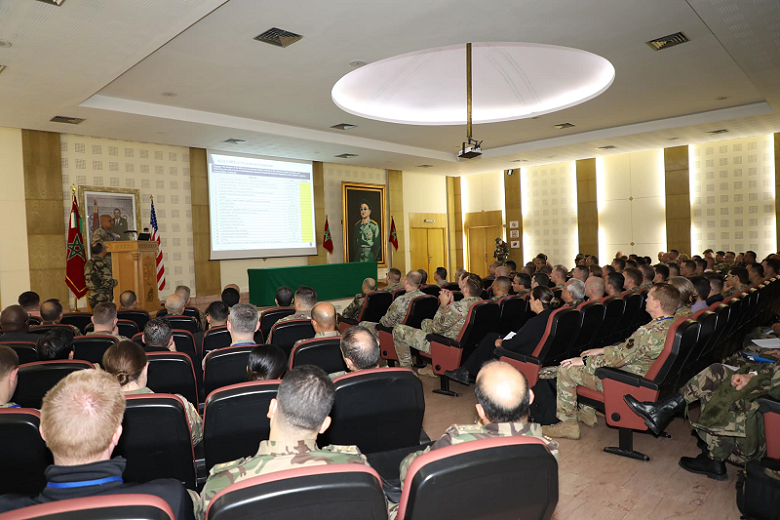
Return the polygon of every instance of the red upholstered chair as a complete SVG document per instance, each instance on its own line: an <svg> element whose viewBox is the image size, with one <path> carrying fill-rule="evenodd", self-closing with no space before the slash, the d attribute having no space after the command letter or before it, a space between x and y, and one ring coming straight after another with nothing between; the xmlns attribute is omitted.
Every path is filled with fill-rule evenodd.
<svg viewBox="0 0 780 520"><path fill-rule="evenodd" d="M711 364L710 359L713 346L713 340L718 329L718 325L719 317L717 313L705 309L697 312L691 317L699 323L699 333L696 346L686 363L682 371L679 380L681 386L699 372Z"/></svg>
<svg viewBox="0 0 780 520"><path fill-rule="evenodd" d="M74 352L74 359L84 360L93 363L102 363L102 359L105 352L112 346L118 344L117 338L110 335L94 334L87 336L79 336L75 338L73 342Z"/></svg>
<svg viewBox="0 0 780 520"><path fill-rule="evenodd" d="M439 305L438 299L432 296L426 295L416 297L412 299L408 308L407 313L401 323L416 328L420 328L421 324L424 319L431 319L434 317ZM379 333L379 338L382 358L388 360L388 363L391 367L397 360L397 356L392 337L392 327L386 327L380 324L376 328Z"/></svg>
<svg viewBox="0 0 780 520"><path fill-rule="evenodd" d="M278 322L271 328L271 332L268 338L268 343L275 345L282 349L288 358L296 341L303 339L309 339L314 337L315 333L310 319L296 319L282 322Z"/></svg>
<svg viewBox="0 0 780 520"><path fill-rule="evenodd" d="M439 376L441 388L433 392L453 396L459 395L449 389L449 378L443 374L448 370L455 370L461 366L462 360L467 358L487 333L497 330L500 316L498 304L489 300L482 300L471 305L465 323L455 340L436 334L428 334L427 338L431 346L430 353L419 352L419 355L431 359L433 370Z"/></svg>
<svg viewBox="0 0 780 520"><path fill-rule="evenodd" d="M191 358L186 354L179 352L147 352L147 359L149 364L147 386L155 392L162 393L180 394L197 408L199 403L198 394L198 386L194 369Z"/></svg>
<svg viewBox="0 0 780 520"><path fill-rule="evenodd" d="M206 331L203 336L201 345L195 345L200 348L201 355L205 357L206 354L211 351L230 346L232 342L232 339L226 326L220 326L218 327L213 327Z"/></svg>
<svg viewBox="0 0 780 520"><path fill-rule="evenodd" d="M612 338L615 342L622 341L629 337L636 329L640 325L634 326L637 314L643 312L645 300L645 295L638 292L628 292L623 294L622 298L624 302L624 311L621 319L617 326Z"/></svg>
<svg viewBox="0 0 780 520"><path fill-rule="evenodd" d="M18 384L14 395L11 400L23 407L41 409L43 396L62 379L74 371L94 368L93 364L85 361L77 360L56 360L52 361L40 361L19 366L18 377Z"/></svg>
<svg viewBox="0 0 780 520"><path fill-rule="evenodd" d="M273 308L267 309L260 314L260 320L262 333L264 338L268 338L272 327L278 320L295 313L295 309L292 307L277 307Z"/></svg>
<svg viewBox="0 0 780 520"><path fill-rule="evenodd" d="M136 323L138 327L139 331L142 331L149 320L149 314L146 310L138 309L129 309L125 310L117 310L117 317L120 319L124 319L132 321Z"/></svg>
<svg viewBox="0 0 780 520"><path fill-rule="evenodd" d="M550 520L558 502L558 463L542 440L534 437L517 436L477 440L438 449L417 457L408 469L398 510L397 520L421 520L435 518L453 520L487 518L498 520L529 519Z"/></svg>
<svg viewBox="0 0 780 520"><path fill-rule="evenodd" d="M433 284L431 285L426 285L421 287L420 289L424 294L433 296L438 298L441 288L437 285Z"/></svg>
<svg viewBox="0 0 780 520"><path fill-rule="evenodd" d="M248 479L229 486L218 492L210 502L206 511L206 520L231 520L243 518L305 519L309 518L387 520L387 510L380 477L371 467L360 464L332 464L330 465L308 466L275 472Z"/></svg>
<svg viewBox="0 0 780 520"><path fill-rule="evenodd" d="M378 322L386 313L394 299L391 293L384 291L374 291L367 294L363 301L363 303L356 319L342 318L339 319L339 329L342 333L348 328L357 324L362 321Z"/></svg>
<svg viewBox="0 0 780 520"><path fill-rule="evenodd" d="M758 399L760 407L759 409L763 416L767 450L765 458L761 461L763 466L775 470L780 470L780 401L767 397L762 397Z"/></svg>
<svg viewBox="0 0 780 520"><path fill-rule="evenodd" d="M604 319L592 343L592 348L599 348L611 344L622 320L625 308L625 301L619 297L605 297L600 301L605 307Z"/></svg>
<svg viewBox="0 0 780 520"><path fill-rule="evenodd" d="M36 342L6 342L0 341L0 345L7 346L13 349L19 357L19 364L26 364L38 361L36 346Z"/></svg>
<svg viewBox="0 0 780 520"><path fill-rule="evenodd" d="M142 494L124 494L89 497L57 501L28 507L0 515L0 519L5 520L155 520L176 520L170 506L160 497Z"/></svg>
<svg viewBox="0 0 780 520"><path fill-rule="evenodd" d="M577 337L571 351L578 353L590 348L603 320L605 308L598 300L593 302L584 302L577 307L580 313L580 323Z"/></svg>
<svg viewBox="0 0 780 520"><path fill-rule="evenodd" d="M256 345L246 345L223 348L213 351L206 357L203 371L205 395L208 395L215 390L222 387L246 381L247 375L247 369L249 353L254 349Z"/></svg>
<svg viewBox="0 0 780 520"><path fill-rule="evenodd" d="M44 325L30 326L28 330L30 334L37 334L42 335L50 331L55 330L66 330L74 332L74 335L78 333L73 326L65 324L48 324Z"/></svg>
<svg viewBox="0 0 780 520"><path fill-rule="evenodd" d="M458 283L454 282L448 282L443 284L442 284L441 288L444 289L452 291L459 291L460 289Z"/></svg>
<svg viewBox="0 0 780 520"><path fill-rule="evenodd" d="M530 386L534 386L538 380L539 371L544 367L557 364L564 359L573 356L573 347L575 343L580 323L580 311L568 307L561 307L550 314L544 334L531 355L527 356L500 347L495 350L502 361L509 363L525 375L528 380Z"/></svg>
<svg viewBox="0 0 780 520"><path fill-rule="evenodd" d="M82 332L86 332L87 326L92 324L91 319L94 314L87 312L69 312L65 313L59 323L75 326Z"/></svg>
<svg viewBox="0 0 780 520"><path fill-rule="evenodd" d="M0 435L6 448L0 451L0 489L4 493L17 493L27 495L35 495L41 492L46 485L45 470L48 465L53 464L53 457L40 435L39 431L40 421L40 414L37 410L26 408L6 408L0 410Z"/></svg>
<svg viewBox="0 0 780 520"><path fill-rule="evenodd" d="M325 338L314 338L305 340L294 346L289 359L289 368L292 369L297 366L308 365L312 365L320 367L327 373L333 373L347 370L340 348L341 337L327 337Z"/></svg>
<svg viewBox="0 0 780 520"><path fill-rule="evenodd" d="M402 288L398 289L397 289L392 293L393 295L393 299L395 299L400 296L406 293L406 290Z"/></svg>
<svg viewBox="0 0 780 520"><path fill-rule="evenodd" d="M528 308L528 300L516 295L502 297L498 302L500 315L499 320L498 331L502 337L511 332L519 330L525 323L529 317Z"/></svg>
<svg viewBox="0 0 780 520"><path fill-rule="evenodd" d="M648 431L643 419L632 412L623 399L625 395L631 395L641 402L654 402L677 391L678 387L679 377L689 357L694 353L699 331L699 323L687 318L682 318L675 321L669 329L663 350L644 377L614 368L600 368L596 370L596 375L603 380L603 393L581 386L576 389L580 401L604 410L607 424L619 429L619 446L603 448L606 452L640 460L648 461L650 457L633 450L633 430Z"/></svg>

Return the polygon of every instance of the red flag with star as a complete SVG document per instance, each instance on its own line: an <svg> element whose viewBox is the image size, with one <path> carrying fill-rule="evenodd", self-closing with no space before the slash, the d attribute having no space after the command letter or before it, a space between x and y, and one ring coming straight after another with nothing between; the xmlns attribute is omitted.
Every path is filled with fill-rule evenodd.
<svg viewBox="0 0 780 520"><path fill-rule="evenodd" d="M389 237L389 241L394 247L397 252L398 248L398 239L394 220L391 216L391 227Z"/></svg>
<svg viewBox="0 0 780 520"><path fill-rule="evenodd" d="M334 248L331 234L329 228L329 224L326 216L326 220L324 228L323 246L328 252L332 254Z"/></svg>
<svg viewBox="0 0 780 520"><path fill-rule="evenodd" d="M87 290L84 273L84 268L86 261L86 253L81 230L82 222L75 194L72 195L72 207L69 222L69 228L67 244L66 273L65 283L77 299L87 295Z"/></svg>

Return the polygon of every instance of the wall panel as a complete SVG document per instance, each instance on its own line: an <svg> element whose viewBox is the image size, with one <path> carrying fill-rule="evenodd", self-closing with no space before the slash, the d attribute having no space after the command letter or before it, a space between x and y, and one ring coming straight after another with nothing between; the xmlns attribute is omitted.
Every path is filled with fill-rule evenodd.
<svg viewBox="0 0 780 520"><path fill-rule="evenodd" d="M0 226L0 287L0 308L16 303L19 294L30 289L30 278L27 227L22 139L22 130L0 127L0 199L0 221L6 224Z"/></svg>

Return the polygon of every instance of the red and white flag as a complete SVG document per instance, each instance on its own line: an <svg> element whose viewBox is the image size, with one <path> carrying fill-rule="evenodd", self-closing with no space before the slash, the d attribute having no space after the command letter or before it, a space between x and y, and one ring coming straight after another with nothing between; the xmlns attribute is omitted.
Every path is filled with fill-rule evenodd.
<svg viewBox="0 0 780 520"><path fill-rule="evenodd" d="M323 246L328 252L332 254L334 248L331 234L329 228L329 224L326 216L325 226L324 227Z"/></svg>
<svg viewBox="0 0 780 520"><path fill-rule="evenodd" d="M389 241L394 247L397 252L398 249L398 240L397 233L394 221L394 220L391 216L391 227L389 237Z"/></svg>
<svg viewBox="0 0 780 520"><path fill-rule="evenodd" d="M69 223L69 229L67 246L66 267L66 284L71 291L75 296L77 300L87 294L87 290L85 279L84 269L86 261L85 247L81 228L82 224L80 213L75 194L75 191L72 196L72 206Z"/></svg>
<svg viewBox="0 0 780 520"><path fill-rule="evenodd" d="M164 264L163 259L163 252L161 246L161 242L160 235L158 231L158 225L152 197L151 206L151 228L152 232L150 237L150 241L154 241L158 243L158 253L156 259L157 281L158 287L158 291L161 291L166 285Z"/></svg>

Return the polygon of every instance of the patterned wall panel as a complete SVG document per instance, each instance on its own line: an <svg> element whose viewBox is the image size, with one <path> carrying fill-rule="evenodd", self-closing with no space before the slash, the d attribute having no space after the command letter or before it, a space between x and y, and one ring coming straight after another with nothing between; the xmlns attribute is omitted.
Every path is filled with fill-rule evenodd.
<svg viewBox="0 0 780 520"><path fill-rule="evenodd" d="M690 146L690 184L692 220L692 248L696 253L708 248L741 252L752 250L758 253L759 259L776 250L775 175L773 135L759 136Z"/></svg>
<svg viewBox="0 0 780 520"><path fill-rule="evenodd" d="M561 264L571 267L578 250L577 194L576 171L574 161L521 169L521 181L523 224L523 250L525 262L529 261L540 252L547 254L552 265ZM511 233L511 229L507 229L507 234ZM510 235L508 241L514 240Z"/></svg>
<svg viewBox="0 0 780 520"><path fill-rule="evenodd" d="M164 299L179 285L187 285L196 293L193 246L189 148L66 134L61 134L61 149L64 216L67 222L70 205L70 188L71 184L139 189L141 197L141 217L142 227L148 227L150 220L150 195L154 196L155 205L162 241L166 274L166 286L159 296Z"/></svg>

